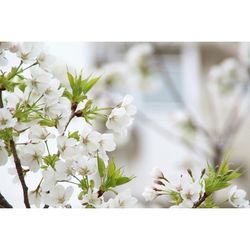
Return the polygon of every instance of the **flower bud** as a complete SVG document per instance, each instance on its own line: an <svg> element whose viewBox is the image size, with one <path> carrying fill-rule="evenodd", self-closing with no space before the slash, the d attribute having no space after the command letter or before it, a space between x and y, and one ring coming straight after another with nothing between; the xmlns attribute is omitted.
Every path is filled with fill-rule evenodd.
<svg viewBox="0 0 250 250"><path fill-rule="evenodd" d="M151 172L151 176L156 179L160 179L165 177L164 176L162 172L159 168L155 167L156 168L153 168Z"/></svg>

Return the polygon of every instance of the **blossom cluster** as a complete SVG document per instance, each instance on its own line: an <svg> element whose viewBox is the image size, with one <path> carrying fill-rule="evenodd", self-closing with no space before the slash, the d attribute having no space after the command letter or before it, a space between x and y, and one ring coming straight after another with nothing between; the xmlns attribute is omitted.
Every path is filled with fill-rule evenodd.
<svg viewBox="0 0 250 250"><path fill-rule="evenodd" d="M204 172L200 174L199 178L194 178L192 171L190 170L180 175L173 176L167 179L161 170L155 167L152 171L152 175L154 182L153 186L145 189L143 195L146 201L151 201L161 195L166 195L170 203L175 204L171 207L186 207L190 208L194 207L201 197L203 197L205 190Z"/></svg>
<svg viewBox="0 0 250 250"><path fill-rule="evenodd" d="M236 171L229 170L227 161L224 161L216 172L210 165L208 168L201 171L193 171L189 169L179 175L171 175L167 176L158 168L154 168L152 171L152 176L154 181L152 186L144 189L143 196L147 202L152 201L158 197L164 196L172 208L210 208L219 207L219 204L216 203L213 197L215 192L226 188L231 185L231 180L239 177L240 173ZM243 189L238 189L237 186L233 186L229 191L228 196L225 202L229 202L233 207L242 208L246 208L250 207L249 202L246 198L246 193Z"/></svg>
<svg viewBox="0 0 250 250"><path fill-rule="evenodd" d="M132 96L127 95L115 105L108 107L97 107L94 99L89 98L88 93L98 82L99 77L83 77L82 73L71 74L65 65L65 70L60 73L66 76L66 81L62 82L53 73L52 67L56 62L56 58L48 53L42 43L4 43L0 42L0 63L2 67L0 78L1 105L0 110L0 165L5 166L9 159L15 167L9 168L9 173L14 175L15 181L20 180L23 189L26 208L33 204L37 207L71 207L71 201L76 196L83 207L130 207L135 205L136 201L127 190L119 194L114 188L130 181L134 177L127 177L121 169L117 168L109 153L116 149L116 134L125 136L128 128L132 123L136 112ZM103 132L97 131L94 124L98 119L105 121L107 131ZM33 173L40 179L35 187L27 187L26 180L32 177ZM9 69L8 58L10 54L14 55L19 64ZM115 197L106 200L105 194L111 191ZM105 170L109 168L109 173L106 174Z"/></svg>

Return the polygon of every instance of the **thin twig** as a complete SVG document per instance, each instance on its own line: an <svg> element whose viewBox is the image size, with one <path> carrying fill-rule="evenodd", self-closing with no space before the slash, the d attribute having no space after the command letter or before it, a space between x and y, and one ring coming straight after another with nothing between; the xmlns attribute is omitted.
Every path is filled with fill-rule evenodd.
<svg viewBox="0 0 250 250"><path fill-rule="evenodd" d="M204 194L199 200L199 201L196 202L193 206L193 208L198 208L206 199L209 195L205 193Z"/></svg>
<svg viewBox="0 0 250 250"><path fill-rule="evenodd" d="M172 133L173 132L169 131L165 128L156 123L153 119L151 119L144 114L140 111L138 111L139 116L138 118L145 123L145 122L158 133L161 133L159 134L164 135L164 138L168 137L178 142L180 142L193 152L193 151L197 151L202 155L207 157L209 156L209 152L208 152L202 148L197 145L195 145L195 146L186 139L184 138L186 137L181 137Z"/></svg>
<svg viewBox="0 0 250 250"><path fill-rule="evenodd" d="M191 110L190 110L188 105L180 92L176 86L176 85L173 81L173 80L170 75L167 69L165 67L165 76L168 83L171 88L173 94L180 100L189 116L190 119L193 125L205 135L205 137L211 141L213 141L213 139L212 137L205 127L201 124L200 123L194 116Z"/></svg>

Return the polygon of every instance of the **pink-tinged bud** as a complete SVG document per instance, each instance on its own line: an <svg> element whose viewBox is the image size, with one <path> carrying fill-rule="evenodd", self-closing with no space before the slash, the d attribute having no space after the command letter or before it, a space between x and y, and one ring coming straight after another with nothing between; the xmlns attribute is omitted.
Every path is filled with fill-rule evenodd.
<svg viewBox="0 0 250 250"><path fill-rule="evenodd" d="M19 50L19 43L11 43L11 45L9 49L10 52L15 53Z"/></svg>
<svg viewBox="0 0 250 250"><path fill-rule="evenodd" d="M160 179L164 178L164 176L162 172L159 168L153 168L151 172L151 176L156 179Z"/></svg>

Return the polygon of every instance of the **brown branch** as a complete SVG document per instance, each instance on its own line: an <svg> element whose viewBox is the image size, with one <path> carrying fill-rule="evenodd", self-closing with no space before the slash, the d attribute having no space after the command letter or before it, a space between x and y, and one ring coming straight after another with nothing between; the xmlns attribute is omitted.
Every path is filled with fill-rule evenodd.
<svg viewBox="0 0 250 250"><path fill-rule="evenodd" d="M206 199L209 195L207 193L203 193L205 194L193 205L193 208L198 208Z"/></svg>
<svg viewBox="0 0 250 250"><path fill-rule="evenodd" d="M22 186L23 191L24 203L26 207L26 208L30 208L30 205L28 197L28 188L25 182L24 178L23 171L20 160L17 154L16 147L15 143L13 139L11 139L10 142L11 151L12 151L16 168L18 175L20 181Z"/></svg>
<svg viewBox="0 0 250 250"><path fill-rule="evenodd" d="M3 195L0 193L0 208L12 208L12 205L10 205Z"/></svg>

